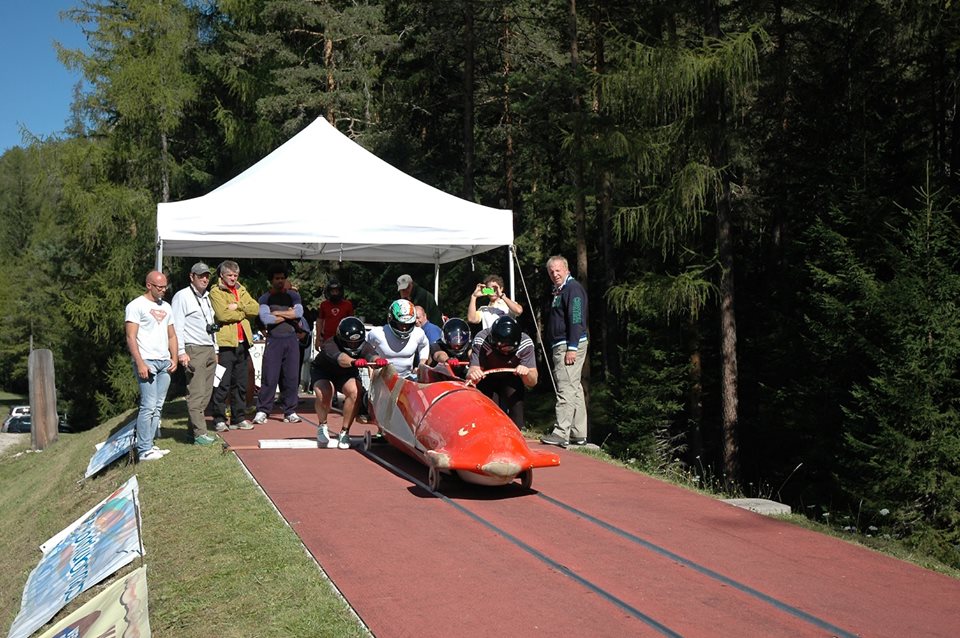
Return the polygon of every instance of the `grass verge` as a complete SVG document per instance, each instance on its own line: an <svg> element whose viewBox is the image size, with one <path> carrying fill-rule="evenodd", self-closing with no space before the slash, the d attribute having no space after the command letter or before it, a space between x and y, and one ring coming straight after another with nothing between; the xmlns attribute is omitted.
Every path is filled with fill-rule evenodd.
<svg viewBox="0 0 960 638"><path fill-rule="evenodd" d="M234 455L221 453L220 446L193 447L186 434L185 404L180 401L169 403L164 415L163 430L176 436L159 441L173 451L161 461L137 466L121 459L93 478L80 482L95 445L130 418L128 414L86 432L61 436L57 443L40 453L24 453L26 446L7 451L0 460L0 520L4 520L5 551L0 552L0 627L9 628L20 607L20 598L28 576L41 557L37 546L78 518L136 473L139 480L152 633L158 638L281 636L369 636L306 552L295 533L279 518L268 499L253 485ZM78 596L57 618L76 608L101 590L111 579ZM136 563L118 572L123 574L140 565Z"/></svg>

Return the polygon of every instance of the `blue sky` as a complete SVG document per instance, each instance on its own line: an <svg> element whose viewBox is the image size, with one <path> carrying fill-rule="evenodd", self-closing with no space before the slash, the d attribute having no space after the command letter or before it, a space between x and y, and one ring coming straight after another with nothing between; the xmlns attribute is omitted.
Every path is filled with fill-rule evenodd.
<svg viewBox="0 0 960 638"><path fill-rule="evenodd" d="M57 59L53 44L55 40L68 48L80 48L86 45L80 26L68 20L60 21L59 11L79 6L79 0L0 0L0 86L4 86L3 95L0 99L0 154L13 146L22 144L21 125L42 139L61 132L68 118L74 85L80 80L79 74L67 70Z"/></svg>

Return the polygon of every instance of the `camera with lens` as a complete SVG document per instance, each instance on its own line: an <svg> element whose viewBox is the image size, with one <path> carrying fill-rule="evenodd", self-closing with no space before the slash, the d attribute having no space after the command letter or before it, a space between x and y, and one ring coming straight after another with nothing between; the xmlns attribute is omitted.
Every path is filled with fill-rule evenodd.
<svg viewBox="0 0 960 638"><path fill-rule="evenodd" d="M216 323L206 324L206 332L212 335L217 333L222 327Z"/></svg>

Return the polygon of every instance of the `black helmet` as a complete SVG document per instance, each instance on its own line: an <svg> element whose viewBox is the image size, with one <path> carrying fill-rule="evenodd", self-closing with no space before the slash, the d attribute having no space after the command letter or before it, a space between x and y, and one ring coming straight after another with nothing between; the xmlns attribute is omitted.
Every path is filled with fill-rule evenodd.
<svg viewBox="0 0 960 638"><path fill-rule="evenodd" d="M402 341L407 341L415 326L416 316L415 309L413 303L405 299L398 299L392 303L388 312L388 324L393 333Z"/></svg>
<svg viewBox="0 0 960 638"><path fill-rule="evenodd" d="M521 337L521 330L519 325L513 317L507 316L500 316L493 324L490 329L489 338L495 350L507 355L512 354L516 350L520 343Z"/></svg>
<svg viewBox="0 0 960 638"><path fill-rule="evenodd" d="M444 323L442 327L442 335L440 341L445 351L451 356L455 358L465 357L466 353L470 346L471 338L469 327L465 321L459 318L451 318Z"/></svg>
<svg viewBox="0 0 960 638"><path fill-rule="evenodd" d="M331 291L335 289L339 290L340 294L336 296L338 301L342 296L342 287L338 279L331 277L328 281L324 289L324 297L331 301Z"/></svg>
<svg viewBox="0 0 960 638"><path fill-rule="evenodd" d="M365 327L362 321L356 317L350 316L341 320L338 326L334 339L341 350L352 357L358 356L365 341Z"/></svg>

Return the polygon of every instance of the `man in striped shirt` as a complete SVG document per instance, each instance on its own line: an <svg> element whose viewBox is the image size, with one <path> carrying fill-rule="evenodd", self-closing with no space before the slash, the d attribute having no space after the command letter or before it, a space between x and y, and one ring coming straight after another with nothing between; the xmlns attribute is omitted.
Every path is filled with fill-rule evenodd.
<svg viewBox="0 0 960 638"><path fill-rule="evenodd" d="M466 380L476 383L480 391L493 400L513 421L519 430L524 427L523 405L526 389L536 386L538 379L533 340L526 334L522 332L516 320L509 316L502 316L496 320L489 329L482 330L475 336ZM487 375L488 371L506 367L510 371Z"/></svg>

